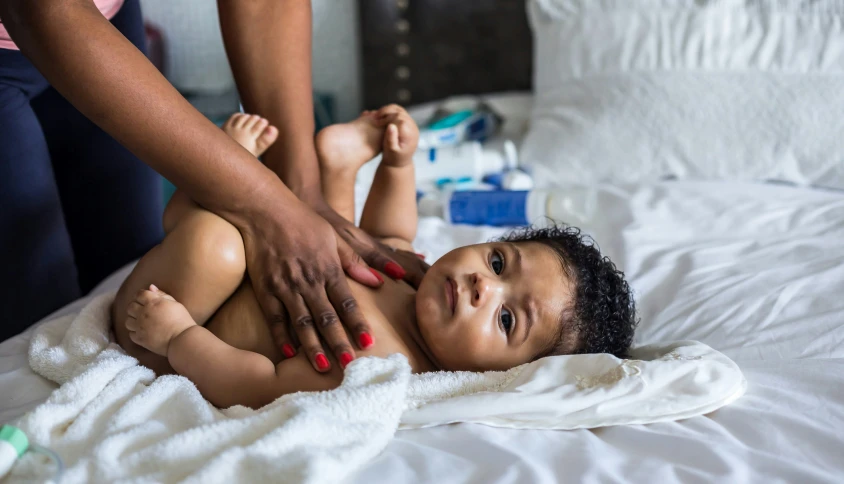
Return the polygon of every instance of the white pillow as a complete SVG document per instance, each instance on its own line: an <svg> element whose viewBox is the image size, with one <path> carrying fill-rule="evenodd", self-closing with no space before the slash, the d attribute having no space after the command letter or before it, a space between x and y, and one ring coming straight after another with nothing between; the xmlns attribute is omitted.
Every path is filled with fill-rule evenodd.
<svg viewBox="0 0 844 484"><path fill-rule="evenodd" d="M528 8L535 39L535 103L530 130L522 148L522 160L559 182L640 181L664 177L754 180L770 179L844 188L844 0L529 0Z"/></svg>

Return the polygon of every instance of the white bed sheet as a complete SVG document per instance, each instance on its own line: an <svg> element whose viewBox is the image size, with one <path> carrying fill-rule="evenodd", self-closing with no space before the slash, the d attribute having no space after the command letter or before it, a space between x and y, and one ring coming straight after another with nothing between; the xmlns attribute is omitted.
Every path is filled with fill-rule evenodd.
<svg viewBox="0 0 844 484"><path fill-rule="evenodd" d="M628 274L637 296L642 320L636 342L698 338L739 362L748 380L747 394L735 403L709 415L672 423L573 431L532 431L499 429L467 424L400 432L383 453L349 480L353 482L467 482L487 483L580 481L689 482L770 482L844 482L844 308L844 193L785 186L731 183L664 182L646 186L567 188L570 221L591 233ZM16 418L45 399L55 386L32 373L25 359L31 330L0 345L0 423ZM422 219L417 247L436 258L452 247L486 240L503 232L492 228L449 227L436 219ZM115 289L127 272L128 266L101 285L97 292ZM64 314L82 306L84 299L60 311Z"/></svg>

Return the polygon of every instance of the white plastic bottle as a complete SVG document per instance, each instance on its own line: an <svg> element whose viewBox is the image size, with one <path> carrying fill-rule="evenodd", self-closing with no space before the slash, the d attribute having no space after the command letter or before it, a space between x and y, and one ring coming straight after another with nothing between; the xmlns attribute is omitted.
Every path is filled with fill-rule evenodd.
<svg viewBox="0 0 844 484"><path fill-rule="evenodd" d="M417 151L413 158L416 172L416 180L421 183L466 179L480 180L484 175L510 170L517 166L518 158L517 149L512 141L507 140L501 144L499 149L485 149L480 142L470 142L457 145Z"/></svg>
<svg viewBox="0 0 844 484"><path fill-rule="evenodd" d="M423 186L448 181L480 180L486 175L514 169L518 163L518 153L515 144L508 139L498 143L492 144L487 148L477 141L463 143L453 146L449 146L419 150L413 156L416 182ZM363 166L359 171L358 180L370 184L380 160L380 156Z"/></svg>

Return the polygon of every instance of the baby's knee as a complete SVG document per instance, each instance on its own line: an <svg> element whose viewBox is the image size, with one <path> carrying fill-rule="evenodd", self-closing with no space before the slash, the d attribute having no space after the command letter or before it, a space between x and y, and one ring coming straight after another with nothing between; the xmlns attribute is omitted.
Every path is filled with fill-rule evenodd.
<svg viewBox="0 0 844 484"><path fill-rule="evenodd" d="M221 275L240 279L246 271L246 262L244 245L242 237L238 229L226 220L208 211L202 210L191 214L183 220L173 232L165 239L164 244L177 245L184 261L195 265L199 265L207 270L212 269Z"/></svg>
<svg viewBox="0 0 844 484"><path fill-rule="evenodd" d="M162 223L165 233L168 234L175 228L184 216L192 211L200 208L187 194L178 189L171 197L164 210Z"/></svg>

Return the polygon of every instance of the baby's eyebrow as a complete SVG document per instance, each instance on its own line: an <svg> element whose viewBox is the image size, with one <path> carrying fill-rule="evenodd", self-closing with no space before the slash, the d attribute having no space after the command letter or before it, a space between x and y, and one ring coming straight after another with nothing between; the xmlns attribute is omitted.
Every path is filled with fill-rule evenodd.
<svg viewBox="0 0 844 484"><path fill-rule="evenodd" d="M514 253L516 259L515 263L519 266L520 272L521 270L522 260L522 256L521 252L515 244L511 242L508 242L509 245L511 249Z"/></svg>
<svg viewBox="0 0 844 484"><path fill-rule="evenodd" d="M522 345L528 339L531 329L536 318L536 300L530 295L526 295L523 302L523 307L526 308L526 314L525 329L522 341Z"/></svg>

